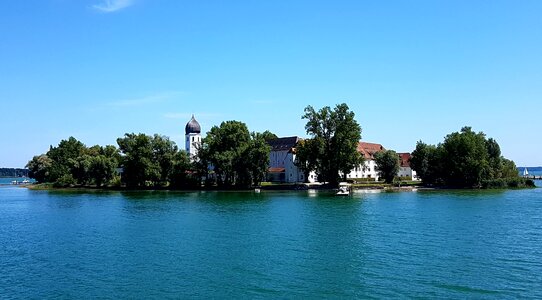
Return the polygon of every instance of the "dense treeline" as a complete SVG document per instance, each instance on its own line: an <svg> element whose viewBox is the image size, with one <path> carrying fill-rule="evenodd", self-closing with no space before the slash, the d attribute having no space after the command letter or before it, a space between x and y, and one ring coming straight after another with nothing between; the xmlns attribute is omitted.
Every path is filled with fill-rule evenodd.
<svg viewBox="0 0 542 300"><path fill-rule="evenodd" d="M198 152L198 158L199 170L204 171L207 185L216 185L220 187L227 187L234 186L242 188L260 184L265 178L269 164L270 147L267 142L278 137L268 131L261 133L250 133L247 127L244 123L236 121L228 121L220 123L220 126L213 126L202 142L202 146ZM213 172L211 177L209 171Z"/></svg>
<svg viewBox="0 0 542 300"><path fill-rule="evenodd" d="M0 168L0 177L28 177L29 170L28 169L12 168Z"/></svg>
<svg viewBox="0 0 542 300"><path fill-rule="evenodd" d="M210 129L199 150L198 156L190 158L188 153L178 148L176 144L167 137L156 134L152 136L142 134L128 133L123 137L117 139L118 148L112 145L88 147L73 137L62 141L55 147L51 146L48 152L34 157L28 162L29 176L41 183L52 183L56 187L79 186L125 186L129 188L200 188L202 181L210 186L246 188L259 184L265 177L269 161L270 148L266 141L277 137L268 131L261 133L250 132L244 123L236 121L228 121Z"/></svg>
<svg viewBox="0 0 542 300"><path fill-rule="evenodd" d="M533 186L533 182L520 177L514 162L503 157L498 143L492 138L487 139L483 132L476 133L469 127L463 127L460 132L455 132L446 136L443 143L436 145L428 145L419 140L411 158L411 167L416 171L418 176L423 180L424 184L457 188L491 188Z"/></svg>

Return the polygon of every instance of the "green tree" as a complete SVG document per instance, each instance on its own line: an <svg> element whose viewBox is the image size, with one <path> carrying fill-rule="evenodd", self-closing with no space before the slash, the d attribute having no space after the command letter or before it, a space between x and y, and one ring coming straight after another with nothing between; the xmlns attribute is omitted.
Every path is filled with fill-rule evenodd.
<svg viewBox="0 0 542 300"><path fill-rule="evenodd" d="M427 145L420 141L412 154L411 165L425 184L433 184L450 187L465 188L477 188L485 186L506 186L506 182L510 182L514 185L519 184L519 175L514 162L502 157L499 144L492 138L487 139L483 132L474 132L471 127L463 127L460 132L455 132L446 136L443 143L437 146Z"/></svg>
<svg viewBox="0 0 542 300"><path fill-rule="evenodd" d="M194 166L190 159L189 154L185 151L180 150L174 155L170 181L172 187L177 188L186 188L190 187L199 188L200 179L201 177L198 178L198 173L193 173Z"/></svg>
<svg viewBox="0 0 542 300"><path fill-rule="evenodd" d="M115 174L115 170L118 164L117 159L101 154L90 158L89 171L89 176L95 184L99 187L109 182L114 178Z"/></svg>
<svg viewBox="0 0 542 300"><path fill-rule="evenodd" d="M295 164L303 171L305 182L308 182L310 174L310 172L319 170L319 158L323 154L319 152L324 148L318 142L322 140L314 139L304 139L299 142L296 147L296 157Z"/></svg>
<svg viewBox="0 0 542 300"><path fill-rule="evenodd" d="M302 118L307 120L305 128L307 133L312 136L316 143L320 148L318 154L317 173L321 176L323 180L334 185L338 184L340 172L345 180L349 172L364 161L357 149L361 135L361 128L355 119L355 114L351 111L347 105L343 103L336 106L333 110L327 106L317 111L311 106L305 107L305 113Z"/></svg>
<svg viewBox="0 0 542 300"><path fill-rule="evenodd" d="M73 137L71 137L67 140L62 140L57 147L50 147L50 149L47 153L47 155L51 160L51 165L49 169L49 175L47 179L48 182L54 182L64 175L72 174L72 177L76 182L82 178L73 177L73 173L79 174L74 169L74 163L79 157L85 153L86 148L84 144ZM67 176L63 179L69 178Z"/></svg>
<svg viewBox="0 0 542 300"><path fill-rule="evenodd" d="M160 180L161 176L160 171L161 171L160 164L156 161L153 149L153 137L140 133L141 134L128 133L122 138L118 138L117 142L122 155L121 164L124 170L122 178L128 187L145 187L148 183L155 186Z"/></svg>
<svg viewBox="0 0 542 300"><path fill-rule="evenodd" d="M168 182L174 167L174 158L178 151L178 148L175 143L168 138L168 137L155 134L151 141L153 151L153 155L152 160L158 163L161 184L164 185Z"/></svg>
<svg viewBox="0 0 542 300"><path fill-rule="evenodd" d="M269 156L271 148L267 142L265 134L256 133L252 133L251 138L244 150L239 158L240 159L239 164L241 166L239 175L244 178L241 184L246 187L248 187L252 185L257 186L265 179L269 163Z"/></svg>
<svg viewBox="0 0 542 300"><path fill-rule="evenodd" d="M380 151L374 154L374 159L376 164L376 168L382 178L383 177L386 183L392 183L394 179L397 175L400 167L400 162L398 154L392 150L388 150L384 151Z"/></svg>
<svg viewBox="0 0 542 300"><path fill-rule="evenodd" d="M217 182L219 186L231 186L236 183L237 175L236 171L240 171L241 167L239 165L241 161L241 155L247 146L250 139L250 134L247 127L244 123L237 121L227 121L221 123L219 127L214 125L203 140L203 144L207 147L206 153L209 161L213 167Z"/></svg>
<svg viewBox="0 0 542 300"><path fill-rule="evenodd" d="M268 130L265 131L261 133L258 133L258 136L262 138L265 142L268 142L277 139L278 137L277 135L273 133Z"/></svg>
<svg viewBox="0 0 542 300"><path fill-rule="evenodd" d="M43 154L38 156L34 156L33 159L28 162L26 166L29 170L29 177L33 178L39 183L47 182L47 180L49 177L49 171L52 164L52 160L45 154Z"/></svg>
<svg viewBox="0 0 542 300"><path fill-rule="evenodd" d="M488 160L488 154L486 144L485 134L481 133L476 133L469 127L463 127L460 132L455 132L446 136L442 145L444 170L448 170L442 174L447 184L454 187L477 187L481 186L482 181L490 178L490 168Z"/></svg>
<svg viewBox="0 0 542 300"><path fill-rule="evenodd" d="M265 177L269 163L269 156L270 148L265 140L275 136L268 131L261 134L249 132L246 124L238 121L227 121L221 123L219 127L214 125L203 140L202 145L198 151L198 157L197 161L199 165L199 170L211 165L218 185L222 187L229 187L235 185L239 187L246 187L259 184Z"/></svg>
<svg viewBox="0 0 542 300"><path fill-rule="evenodd" d="M426 144L421 141L417 141L416 149L412 152L410 162L411 168L416 171L418 177L422 179L424 183L429 184L434 184L442 181L440 175L442 167L441 166L441 159L439 153L439 149L435 146Z"/></svg>

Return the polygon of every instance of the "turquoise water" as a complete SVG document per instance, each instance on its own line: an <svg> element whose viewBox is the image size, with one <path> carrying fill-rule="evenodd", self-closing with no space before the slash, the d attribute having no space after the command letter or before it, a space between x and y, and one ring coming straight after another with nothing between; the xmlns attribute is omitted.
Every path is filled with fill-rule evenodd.
<svg viewBox="0 0 542 300"><path fill-rule="evenodd" d="M8 185L12 183L12 181L18 181L20 182L26 179L27 180L31 180L29 181L34 182L34 179L32 179L24 177L0 177L0 185Z"/></svg>
<svg viewBox="0 0 542 300"><path fill-rule="evenodd" d="M395 297L460 298L542 298L542 189L503 191L442 191L383 193L356 193L353 197L338 198L324 192L264 192L260 194L227 192L97 192L93 193L32 191L24 188L5 186L0 188L0 298L254 298L340 298L363 297L387 298Z"/></svg>

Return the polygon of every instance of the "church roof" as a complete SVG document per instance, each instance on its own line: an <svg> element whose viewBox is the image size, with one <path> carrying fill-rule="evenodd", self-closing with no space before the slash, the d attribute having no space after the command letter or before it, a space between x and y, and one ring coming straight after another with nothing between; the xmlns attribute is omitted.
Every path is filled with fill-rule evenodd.
<svg viewBox="0 0 542 300"><path fill-rule="evenodd" d="M271 140L267 143L272 147L271 151L291 151L297 144L301 139L296 136L292 136L294 137L287 137L279 138L272 140Z"/></svg>
<svg viewBox="0 0 542 300"><path fill-rule="evenodd" d="M377 152L387 150L380 144L363 142L359 142L357 149L364 157L365 159L369 160L373 160L374 158L374 154Z"/></svg>
<svg viewBox="0 0 542 300"><path fill-rule="evenodd" d="M187 135L191 133L197 133L197 134L201 133L201 129L200 125L196 120L192 114L192 117L190 121L186 124L185 130L185 134Z"/></svg>

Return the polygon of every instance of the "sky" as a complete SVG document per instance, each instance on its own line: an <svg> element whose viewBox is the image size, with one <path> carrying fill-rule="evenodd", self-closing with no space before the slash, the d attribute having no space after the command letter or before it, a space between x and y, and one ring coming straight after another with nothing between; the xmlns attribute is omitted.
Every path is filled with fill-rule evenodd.
<svg viewBox="0 0 542 300"><path fill-rule="evenodd" d="M504 156L515 161L518 166L542 166L542 1L472 1L412 1L231 0L227 1L143 0L5 0L0 3L0 167L24 167L33 156L44 153L63 139L73 136L89 146L113 144L127 132L167 135L183 149L185 125L193 113L205 132L226 120L244 121L252 132L269 130L280 136L307 136L301 116L307 104L317 108L347 103L361 126L363 141L379 143L398 152L411 152L419 140L432 144L441 143L446 135L468 125L498 140Z"/></svg>

